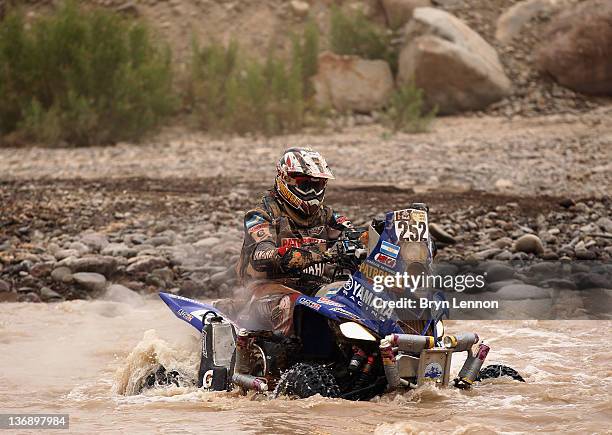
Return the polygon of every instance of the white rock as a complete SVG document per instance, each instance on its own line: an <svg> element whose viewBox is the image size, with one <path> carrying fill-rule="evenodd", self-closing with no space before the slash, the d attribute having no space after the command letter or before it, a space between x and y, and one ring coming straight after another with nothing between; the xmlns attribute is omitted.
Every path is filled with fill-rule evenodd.
<svg viewBox="0 0 612 435"><path fill-rule="evenodd" d="M343 56L328 52L324 52L319 55L319 69L313 80L315 91L315 100L320 107L331 107L340 111L349 111L368 112L380 108L386 104L393 90L393 79L390 67L387 62L380 60L368 60L353 56Z"/></svg>
<svg viewBox="0 0 612 435"><path fill-rule="evenodd" d="M482 109L506 96L510 93L511 83L504 71L496 51L477 33L460 20L447 12L433 8L415 8L412 18L406 26L405 33L406 42L401 50L399 59L398 84L413 83L424 91L425 99L429 106L437 106L440 114L449 114L467 110L477 110Z"/></svg>

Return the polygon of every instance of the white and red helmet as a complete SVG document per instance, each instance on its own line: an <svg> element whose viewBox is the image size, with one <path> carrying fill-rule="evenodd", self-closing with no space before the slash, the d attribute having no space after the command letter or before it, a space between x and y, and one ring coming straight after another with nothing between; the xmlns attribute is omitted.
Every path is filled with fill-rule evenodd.
<svg viewBox="0 0 612 435"><path fill-rule="evenodd" d="M319 153L308 148L296 148L287 149L277 164L277 175L275 183L275 189L284 202L303 216L310 216L316 213L323 202L327 180L335 178L324 158Z"/></svg>

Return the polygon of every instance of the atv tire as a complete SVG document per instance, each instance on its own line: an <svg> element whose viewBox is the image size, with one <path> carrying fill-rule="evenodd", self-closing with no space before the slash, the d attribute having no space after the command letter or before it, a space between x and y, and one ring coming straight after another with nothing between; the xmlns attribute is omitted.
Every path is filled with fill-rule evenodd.
<svg viewBox="0 0 612 435"><path fill-rule="evenodd" d="M281 395L296 396L300 398L306 398L318 394L324 397L330 397L332 398L340 396L340 389L330 369L319 364L299 363L293 366L283 374L275 390L275 397Z"/></svg>
<svg viewBox="0 0 612 435"><path fill-rule="evenodd" d="M478 380L493 378L498 378L504 376L508 376L516 380L521 382L525 382L522 376L515 370L508 366L495 364L497 365L490 365L485 368L480 370Z"/></svg>

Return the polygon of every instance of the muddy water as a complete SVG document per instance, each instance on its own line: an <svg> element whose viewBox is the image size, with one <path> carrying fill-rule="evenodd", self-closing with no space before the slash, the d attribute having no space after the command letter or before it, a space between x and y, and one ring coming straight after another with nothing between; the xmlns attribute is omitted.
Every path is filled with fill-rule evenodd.
<svg viewBox="0 0 612 435"><path fill-rule="evenodd" d="M475 433L553 431L609 433L612 422L612 351L608 348L612 321L548 321L448 322L447 331L474 330L487 339L492 348L489 363L500 362L516 367L526 378L525 384L503 379L486 381L469 392L426 388L407 393L387 395L370 402L355 402L317 397L303 400L265 400L259 396L242 397L236 394L203 392L191 387L157 388L143 395L123 395L135 387L135 382L157 362L195 372L198 344L196 331L174 317L160 301L152 298L145 300L135 296L121 301L75 301L58 304L0 304L0 412L26 412L69 413L71 433L93 433L114 430L129 433L280 433L353 434L358 433L397 434L426 432ZM462 362L455 358L451 375L456 374Z"/></svg>

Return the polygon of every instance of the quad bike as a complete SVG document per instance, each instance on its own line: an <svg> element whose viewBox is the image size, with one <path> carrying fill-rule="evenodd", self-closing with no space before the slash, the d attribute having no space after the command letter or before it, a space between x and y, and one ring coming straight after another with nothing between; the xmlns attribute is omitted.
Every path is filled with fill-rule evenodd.
<svg viewBox="0 0 612 435"><path fill-rule="evenodd" d="M197 386L213 390L229 390L235 386L244 390L253 390L274 396L287 395L303 398L317 394L354 400L366 400L390 390L413 388L430 382L440 386L449 386L451 360L456 353L465 353L466 361L452 385L466 389L480 379L506 375L523 382L519 374L508 366L496 365L481 369L490 348L474 333L444 334L443 318L448 317L448 310L431 308L421 309L401 308L397 301L426 297L433 301L445 301L444 292L425 289L387 288L383 291L375 291L375 278L407 273L418 274L430 272L436 247L428 232L428 206L416 202L405 209L387 213L384 220L374 220L369 228L348 230L325 255L326 261L335 267L330 279L323 283L315 294L309 295L287 288L293 308L293 327L290 336L271 331L245 329L241 317L227 315L213 305L167 293L160 293L160 297L178 317L192 325L201 333L202 353ZM163 367L153 376L172 382L177 373L165 372Z"/></svg>

